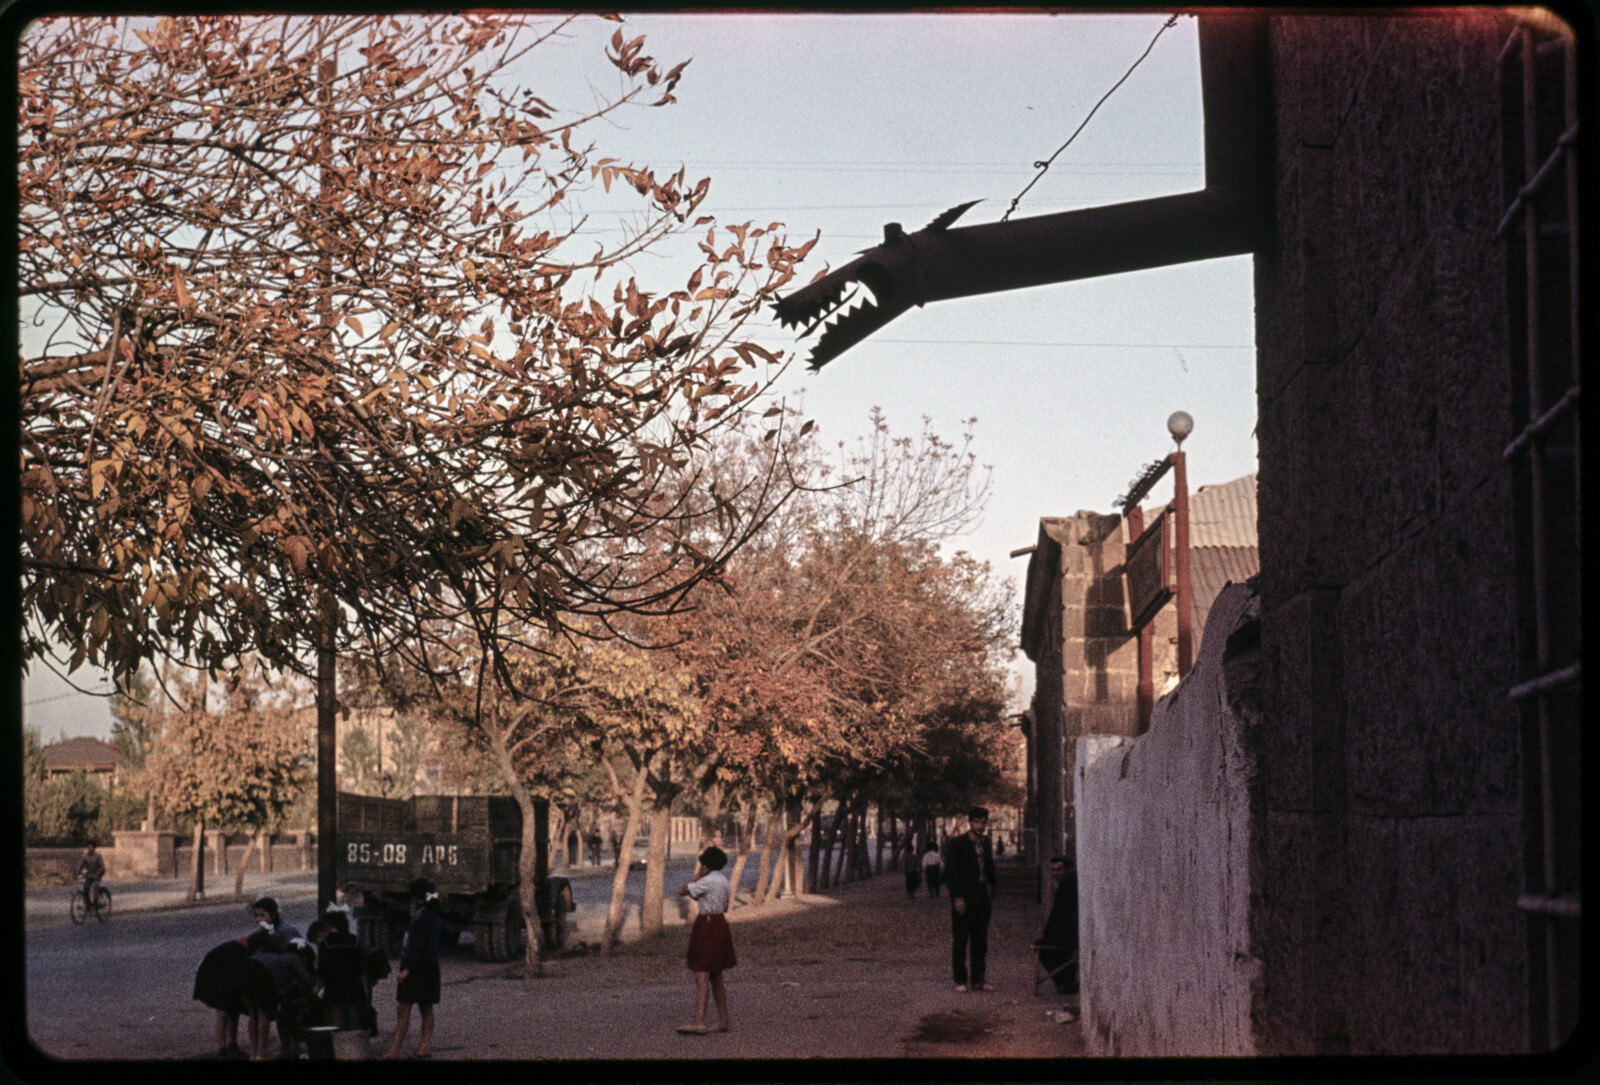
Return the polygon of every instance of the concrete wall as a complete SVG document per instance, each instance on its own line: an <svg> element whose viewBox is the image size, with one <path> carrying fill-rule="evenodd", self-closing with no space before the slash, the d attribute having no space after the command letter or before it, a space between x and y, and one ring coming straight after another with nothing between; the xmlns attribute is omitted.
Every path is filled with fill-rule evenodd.
<svg viewBox="0 0 1600 1085"><path fill-rule="evenodd" d="M1258 717L1254 710L1255 620L1259 600L1249 586L1232 585L1217 597L1192 671L1180 686L1157 703L1149 732L1140 737L1086 735L1077 742L1078 862L1083 1027L1090 1054L1133 1056L1226 1056L1258 1054L1255 1028L1262 972L1257 922L1263 879Z"/></svg>
<svg viewBox="0 0 1600 1085"><path fill-rule="evenodd" d="M1261 1046L1268 1052L1325 1054L1519 1052L1528 1044L1525 924L1515 907L1525 858L1520 723L1505 693L1516 681L1510 478L1500 455L1512 433L1504 254L1496 229L1503 207L1496 58L1512 23L1486 8L1447 17L1289 16L1272 20L1278 161L1276 243L1256 258L1261 582L1266 863L1272 880L1261 909L1264 982Z"/></svg>

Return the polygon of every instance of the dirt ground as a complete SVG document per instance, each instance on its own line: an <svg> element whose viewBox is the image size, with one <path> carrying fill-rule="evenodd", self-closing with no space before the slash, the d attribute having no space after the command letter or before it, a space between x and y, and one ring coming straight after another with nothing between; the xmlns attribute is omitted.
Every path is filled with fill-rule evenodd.
<svg viewBox="0 0 1600 1085"><path fill-rule="evenodd" d="M1052 1018L1064 1005L1047 983L1036 998L1029 945L1042 925L1043 909L1033 900L1031 871L1002 866L1002 880L1015 880L997 899L990 935L989 978L995 992L956 992L950 973L949 903L946 899L907 898L901 877L887 874L822 895L783 900L760 910L734 910L731 921L739 964L726 973L732 1031L704 1036L678 1034L675 1028L693 1019L694 980L683 961L687 933L669 907L668 931L663 936L620 946L610 955L547 960L543 978L525 982L518 966L480 967L446 975L433 1047L436 1059L526 1060L750 1059L1055 1058L1085 1054L1079 1026ZM385 1041L393 1026L393 1005L379 1003Z"/></svg>

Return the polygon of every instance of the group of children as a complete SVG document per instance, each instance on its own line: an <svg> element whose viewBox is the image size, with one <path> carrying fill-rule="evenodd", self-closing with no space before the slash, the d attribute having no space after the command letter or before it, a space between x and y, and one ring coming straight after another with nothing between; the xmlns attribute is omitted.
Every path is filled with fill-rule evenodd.
<svg viewBox="0 0 1600 1085"><path fill-rule="evenodd" d="M304 934L282 918L276 900L265 896L251 905L258 930L214 948L200 961L192 996L215 1010L217 1057L265 1059L270 1028L277 1024L282 1058L295 1058L310 1026L319 1025L377 1033L377 1017L372 1002L373 985L389 974L388 958L380 951L368 952L350 927L350 908L334 904ZM440 987L438 955L442 923L436 889L427 879L418 879L409 886L414 915L402 948L397 987L397 1029L385 1058L396 1058L407 1035L412 1004L421 1005L421 1037L413 1057L428 1059ZM239 1018L248 1017L248 1057L238 1043Z"/></svg>
<svg viewBox="0 0 1600 1085"><path fill-rule="evenodd" d="M350 909L333 904L304 936L281 916L275 899L263 897L251 906L259 928L251 934L225 943L206 953L197 972L193 997L216 1011L217 1057L246 1058L238 1042L239 1017L248 1016L249 1059L265 1059L269 1029L276 1022L283 1058L295 1057L308 1025L319 1024L378 1033L371 998L374 983L388 974L387 957L366 951L349 927ZM678 1028L679 1033L700 1035L731 1030L723 972L737 964L726 914L733 890L723 872L727 853L714 846L701 853L694 875L678 892L699 904L687 951L687 965L696 974L696 1008L693 1023ZM412 1058L430 1058L436 1006L440 998L439 948L445 931L437 891L430 881L419 877L410 886L413 917L405 936L397 974L395 1034L383 1058L396 1059L408 1034L412 1005L420 1007L420 1039ZM707 1024L708 1002L716 1005L717 1021Z"/></svg>

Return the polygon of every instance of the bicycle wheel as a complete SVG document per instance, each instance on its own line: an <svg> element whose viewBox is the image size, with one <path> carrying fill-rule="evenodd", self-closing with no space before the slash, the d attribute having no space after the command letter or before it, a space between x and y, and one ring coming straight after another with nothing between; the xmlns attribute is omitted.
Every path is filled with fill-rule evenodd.
<svg viewBox="0 0 1600 1085"><path fill-rule="evenodd" d="M100 886L95 897L97 919L102 922L109 918L112 906L112 897L110 891Z"/></svg>
<svg viewBox="0 0 1600 1085"><path fill-rule="evenodd" d="M86 917L86 904L84 900L82 890L72 892L69 901L69 914L73 923L80 926Z"/></svg>

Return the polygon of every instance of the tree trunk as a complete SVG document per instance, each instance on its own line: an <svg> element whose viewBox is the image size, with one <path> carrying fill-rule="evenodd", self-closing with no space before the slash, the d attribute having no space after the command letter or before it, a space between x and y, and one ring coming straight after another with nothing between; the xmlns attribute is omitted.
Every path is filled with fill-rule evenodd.
<svg viewBox="0 0 1600 1085"><path fill-rule="evenodd" d="M548 845L550 858L549 863L550 873L566 868L565 826L566 822L565 811L553 802L550 808Z"/></svg>
<svg viewBox="0 0 1600 1085"><path fill-rule="evenodd" d="M765 902L770 878L775 867L773 862L778 839L781 834L781 812L776 802L767 817L759 859L758 881L755 892L751 899L752 906L758 906Z"/></svg>
<svg viewBox="0 0 1600 1085"><path fill-rule="evenodd" d="M671 790L664 795L659 790L653 799L647 855L647 867L643 901L641 905L641 937L659 936L664 933L664 906L665 872L671 828Z"/></svg>
<svg viewBox="0 0 1600 1085"><path fill-rule="evenodd" d="M832 888L844 883L850 874L849 856L853 848L855 829L855 813L853 805L849 806L841 802L837 808L835 817L833 838L827 850L827 858L832 861L832 869L827 888ZM837 844L837 855L833 850Z"/></svg>
<svg viewBox="0 0 1600 1085"><path fill-rule="evenodd" d="M864 880L872 877L875 873L872 861L869 822L870 806L864 798L860 807L856 854L859 879ZM881 849L880 851L880 869L881 867Z"/></svg>
<svg viewBox="0 0 1600 1085"><path fill-rule="evenodd" d="M839 854L837 858L833 882L835 886L854 881L856 876L854 861L858 831L859 816L853 805L845 816L839 836Z"/></svg>
<svg viewBox="0 0 1600 1085"><path fill-rule="evenodd" d="M768 892L768 899L776 899L785 878L788 882L788 892L792 895L798 895L801 888L801 871L797 844L798 838L809 822L815 829L818 809L813 809L808 817L804 815L801 800L790 797L787 801L788 825L783 834L780 843L780 859L782 878L779 871L775 870Z"/></svg>
<svg viewBox="0 0 1600 1085"><path fill-rule="evenodd" d="M204 820L196 817L193 853L193 867L187 901L191 903L202 898L204 891L204 878L203 874L204 856Z"/></svg>
<svg viewBox="0 0 1600 1085"><path fill-rule="evenodd" d="M703 850L713 844L718 833L718 827L721 817L726 786L718 780L702 788L702 800L699 811L700 829L700 839L699 850ZM748 847L742 847L741 854L748 851Z"/></svg>
<svg viewBox="0 0 1600 1085"><path fill-rule="evenodd" d="M822 863L822 857L824 850L824 834L820 815L811 824L811 843L806 880L804 886L804 892L815 893L827 886L819 883L819 870L825 869ZM826 835L831 838L834 827L831 823ZM827 842L831 847L831 839Z"/></svg>
<svg viewBox="0 0 1600 1085"><path fill-rule="evenodd" d="M521 848L519 859L519 904L526 930L526 948L523 970L523 979L533 979L542 976L543 927L537 908L536 891L538 872L538 829L533 797L524 786L516 786L512 789L522 815Z"/></svg>
<svg viewBox="0 0 1600 1085"><path fill-rule="evenodd" d="M637 766L634 781L625 801L626 811L620 848L613 877L611 900L601 942L601 953L608 953L618 941L624 917L626 882L634 840L637 834L646 786L647 758L644 763Z"/></svg>
<svg viewBox="0 0 1600 1085"><path fill-rule="evenodd" d="M884 871L884 853L886 841L885 837L886 831L885 820L881 803L878 807L876 837L876 856L875 875L881 875Z"/></svg>
<svg viewBox="0 0 1600 1085"><path fill-rule="evenodd" d="M821 800L807 813L804 809L804 802L799 796L789 797L785 820L790 827L786 833L784 843L785 891L793 895L799 895L805 891L798 839L808 822L815 823L815 819L820 817Z"/></svg>
<svg viewBox="0 0 1600 1085"><path fill-rule="evenodd" d="M542 924L538 915L536 896L539 839L534 800L518 772L500 718L491 705L482 723L482 730L502 780L518 804L522 820L519 865L519 907L526 927L527 947L524 963L524 979L531 979L542 975Z"/></svg>
<svg viewBox="0 0 1600 1085"><path fill-rule="evenodd" d="M730 913L737 905L739 888L752 846L755 826L759 806L752 801L746 807L745 818L738 844L738 851L730 881L732 889L728 909Z"/></svg>
<svg viewBox="0 0 1600 1085"><path fill-rule="evenodd" d="M245 853L241 858L235 880L234 894L235 900L242 900L244 877L249 862L255 849L260 843L260 834L252 834Z"/></svg>

